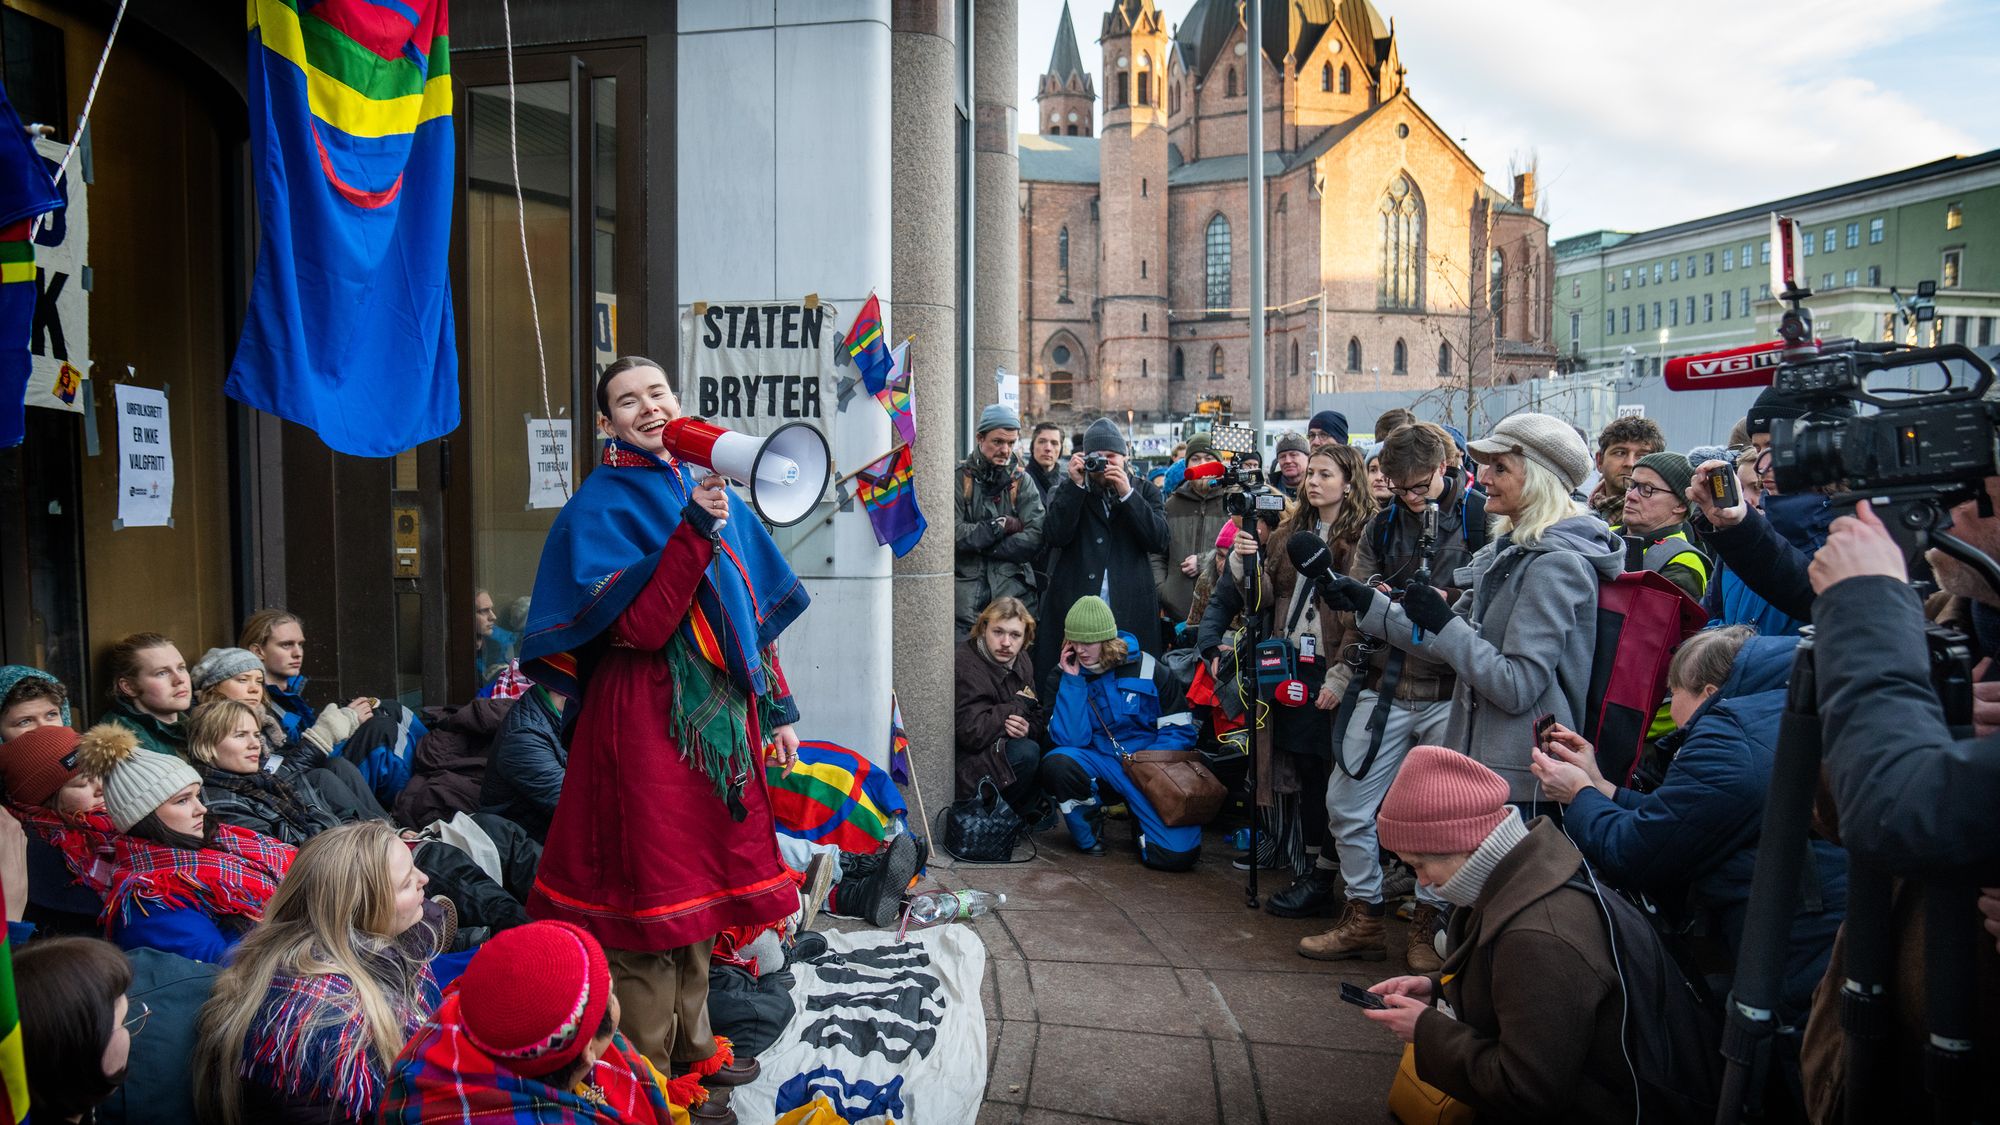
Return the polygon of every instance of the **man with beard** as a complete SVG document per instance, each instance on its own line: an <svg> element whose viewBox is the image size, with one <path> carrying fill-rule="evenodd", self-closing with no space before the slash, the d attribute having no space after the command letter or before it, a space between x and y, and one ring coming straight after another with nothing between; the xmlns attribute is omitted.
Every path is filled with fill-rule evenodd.
<svg viewBox="0 0 2000 1125"><path fill-rule="evenodd" d="M1642 458L1665 449L1664 435L1656 423L1640 415L1615 418L1598 436L1595 465L1602 478L1587 500L1590 509L1612 527L1624 523L1625 494L1634 470Z"/></svg>
<svg viewBox="0 0 2000 1125"><path fill-rule="evenodd" d="M1033 598L1036 582L1034 563L1041 550L1044 507L1041 492L1015 456L1021 422L1013 408L997 403L986 408L980 416L976 448L956 471L955 574L955 635L967 635L983 608L998 597Z"/></svg>

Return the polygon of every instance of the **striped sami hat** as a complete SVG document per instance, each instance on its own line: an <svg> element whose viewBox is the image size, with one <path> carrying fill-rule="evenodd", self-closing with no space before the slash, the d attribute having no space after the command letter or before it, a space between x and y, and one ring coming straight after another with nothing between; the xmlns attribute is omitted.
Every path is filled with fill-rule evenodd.
<svg viewBox="0 0 2000 1125"><path fill-rule="evenodd" d="M594 1036L604 1016L612 990L606 958L597 940L580 927L561 921L537 921L497 933L480 948L457 983L466 1036L498 1064L527 1078L556 1074L574 1064Z"/></svg>

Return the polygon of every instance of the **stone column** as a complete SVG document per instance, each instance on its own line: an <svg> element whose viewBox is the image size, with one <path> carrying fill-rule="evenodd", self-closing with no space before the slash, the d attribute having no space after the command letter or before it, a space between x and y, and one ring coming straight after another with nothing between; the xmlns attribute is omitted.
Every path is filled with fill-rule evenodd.
<svg viewBox="0 0 2000 1125"><path fill-rule="evenodd" d="M916 336L911 351L919 432L913 451L913 484L929 526L920 544L895 563L893 582L894 679L912 749L912 765L931 816L952 797L954 752L953 649L953 467L956 461L958 338L955 316L959 258L958 233L954 7L951 0L894 0L891 32L892 75L891 136L896 139L892 195L890 339ZM916 793L908 792L912 820L918 816Z"/></svg>
<svg viewBox="0 0 2000 1125"><path fill-rule="evenodd" d="M974 347L973 398L981 409L998 397L993 375L997 367L1019 376L1019 292L1020 218L1017 142L1018 18L1016 0L980 0L973 30L975 66L974 82L975 194L974 202L975 288L973 299Z"/></svg>

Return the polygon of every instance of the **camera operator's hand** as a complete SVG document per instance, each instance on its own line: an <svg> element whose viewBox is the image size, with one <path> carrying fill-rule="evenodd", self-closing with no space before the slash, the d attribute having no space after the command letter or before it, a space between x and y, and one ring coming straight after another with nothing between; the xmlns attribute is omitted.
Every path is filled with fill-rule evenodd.
<svg viewBox="0 0 2000 1125"><path fill-rule="evenodd" d="M1440 591L1428 584L1413 582L1405 588L1402 604L1405 615L1416 625L1428 633L1434 634L1441 633L1455 616Z"/></svg>
<svg viewBox="0 0 2000 1125"><path fill-rule="evenodd" d="M2000 888L1987 887L1982 889L1977 902L1978 908L1984 919L1983 925L1987 932L2000 940ZM1996 946L2000 946L2000 941L1996 941Z"/></svg>
<svg viewBox="0 0 2000 1125"><path fill-rule="evenodd" d="M1067 476L1072 483L1079 487L1085 487L1084 454L1080 451L1072 454L1067 465Z"/></svg>
<svg viewBox="0 0 2000 1125"><path fill-rule="evenodd" d="M1260 549L1256 535L1251 533L1239 533L1232 543L1231 551L1235 556L1246 557L1255 555Z"/></svg>
<svg viewBox="0 0 2000 1125"><path fill-rule="evenodd" d="M1315 579L1315 591L1323 602L1334 609L1357 613L1365 613L1372 605L1377 592L1371 587L1345 575L1335 575L1330 578Z"/></svg>
<svg viewBox="0 0 2000 1125"><path fill-rule="evenodd" d="M1199 573L1199 555L1189 554L1180 565L1181 572L1188 577L1196 577Z"/></svg>
<svg viewBox="0 0 2000 1125"><path fill-rule="evenodd" d="M1973 670L1973 708L1972 717L1975 736L1982 738L2000 731L2000 682L1985 682L1986 675L1992 664L1992 658L1988 657L1980 662Z"/></svg>
<svg viewBox="0 0 2000 1125"><path fill-rule="evenodd" d="M1313 701L1313 705L1315 709L1323 711L1333 711L1337 709L1340 703L1341 693L1337 691L1334 683L1330 679L1323 684Z"/></svg>
<svg viewBox="0 0 2000 1125"><path fill-rule="evenodd" d="M1707 460L1696 468L1692 484L1686 494L1687 499L1698 508L1711 526L1719 530L1738 526L1748 515L1748 504L1742 501L1733 507L1721 508L1716 506L1708 481L1711 475L1717 472L1735 474L1735 468L1722 460Z"/></svg>
<svg viewBox="0 0 2000 1125"><path fill-rule="evenodd" d="M1108 493L1121 501L1130 494L1133 488L1122 466L1118 465L1111 465L1099 476Z"/></svg>
<svg viewBox="0 0 2000 1125"><path fill-rule="evenodd" d="M1807 571L1815 593L1824 593L1833 586L1849 578L1868 576L1883 576L1906 582L1908 577L1904 553L1866 500L1859 502L1854 516L1841 516L1831 523L1826 541L1815 555Z"/></svg>

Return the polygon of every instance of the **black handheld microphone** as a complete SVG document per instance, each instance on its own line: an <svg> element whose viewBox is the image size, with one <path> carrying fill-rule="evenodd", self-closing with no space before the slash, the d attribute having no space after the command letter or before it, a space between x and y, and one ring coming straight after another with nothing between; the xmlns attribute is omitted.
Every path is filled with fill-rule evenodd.
<svg viewBox="0 0 2000 1125"><path fill-rule="evenodd" d="M1300 531L1293 534L1287 542L1286 550L1291 563L1299 573L1315 581L1331 578L1331 555L1324 540L1318 535L1310 531Z"/></svg>

